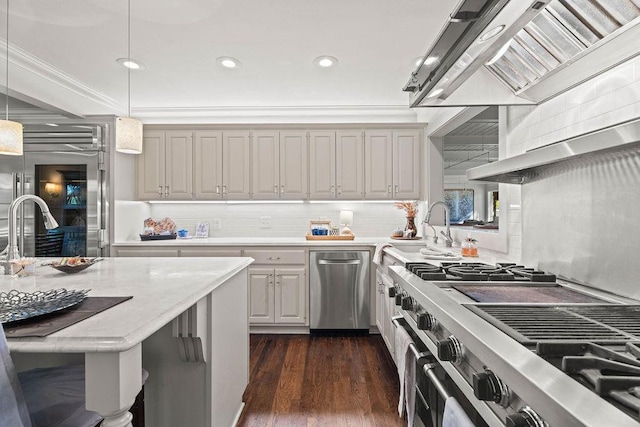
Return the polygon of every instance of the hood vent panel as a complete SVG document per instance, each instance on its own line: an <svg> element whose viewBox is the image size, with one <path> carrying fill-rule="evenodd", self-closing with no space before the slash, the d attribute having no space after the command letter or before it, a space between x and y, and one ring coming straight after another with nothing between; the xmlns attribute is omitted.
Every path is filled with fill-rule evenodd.
<svg viewBox="0 0 640 427"><path fill-rule="evenodd" d="M515 92L523 91L548 73L571 60L590 47L640 16L640 0L554 0L508 42L508 48L500 58L486 67Z"/></svg>

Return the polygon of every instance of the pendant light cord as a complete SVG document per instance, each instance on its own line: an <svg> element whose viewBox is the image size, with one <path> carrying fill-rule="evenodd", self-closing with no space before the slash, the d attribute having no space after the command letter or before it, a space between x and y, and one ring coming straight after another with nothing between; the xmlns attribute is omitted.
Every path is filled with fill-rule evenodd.
<svg viewBox="0 0 640 427"><path fill-rule="evenodd" d="M127 60L131 66L131 0L128 0L128 30L127 34L128 42L128 47ZM128 117L131 117L131 68L127 66L128 74Z"/></svg>
<svg viewBox="0 0 640 427"><path fill-rule="evenodd" d="M6 74L5 89L6 93L5 114L6 119L8 122L9 106L9 1L11 0L6 0L6 6L7 4L6 11Z"/></svg>

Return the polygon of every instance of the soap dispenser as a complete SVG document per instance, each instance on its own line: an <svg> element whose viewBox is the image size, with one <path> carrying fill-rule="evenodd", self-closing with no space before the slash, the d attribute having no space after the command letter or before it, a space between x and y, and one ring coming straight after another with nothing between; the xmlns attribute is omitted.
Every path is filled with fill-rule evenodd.
<svg viewBox="0 0 640 427"><path fill-rule="evenodd" d="M476 245L477 240L472 238L469 234L461 245L461 255L464 257L478 257L478 249Z"/></svg>

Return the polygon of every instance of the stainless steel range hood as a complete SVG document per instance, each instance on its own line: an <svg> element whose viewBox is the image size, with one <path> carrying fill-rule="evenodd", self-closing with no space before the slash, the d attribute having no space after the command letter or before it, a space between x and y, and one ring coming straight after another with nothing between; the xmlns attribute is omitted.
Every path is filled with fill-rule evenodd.
<svg viewBox="0 0 640 427"><path fill-rule="evenodd" d="M403 90L411 92L411 107L444 106L536 104L552 97L640 53L637 42L640 37L640 0L549 0L542 2L515 0L504 2L487 0L476 20L468 23L463 33L459 31L460 22L448 22L440 36L425 56L425 60L414 72ZM469 5L463 1L452 15L454 21L457 15L468 16L463 13ZM492 39L483 42L482 38L504 24L504 29Z"/></svg>
<svg viewBox="0 0 640 427"><path fill-rule="evenodd" d="M423 60L414 72L403 90L411 93L411 107L419 106L427 102L437 103L437 100L446 98L501 49L503 45L530 21L550 0L533 1L527 0L462 0L457 7L435 42L429 49Z"/></svg>
<svg viewBox="0 0 640 427"><path fill-rule="evenodd" d="M467 179L516 184L525 184L528 179L536 176L541 169L557 164L562 164L579 158L616 151L640 148L640 120L635 120L583 135L578 136L527 152L523 154L467 170Z"/></svg>

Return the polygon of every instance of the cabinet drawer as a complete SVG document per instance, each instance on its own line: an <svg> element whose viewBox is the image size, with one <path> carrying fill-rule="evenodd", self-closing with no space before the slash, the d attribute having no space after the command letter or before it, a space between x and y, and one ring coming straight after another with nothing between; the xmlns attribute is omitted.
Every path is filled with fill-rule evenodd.
<svg viewBox="0 0 640 427"><path fill-rule="evenodd" d="M117 248L116 251L116 256L119 257L178 257L178 249L169 249L157 248L153 249L145 248Z"/></svg>
<svg viewBox="0 0 640 427"><path fill-rule="evenodd" d="M305 250L255 250L252 249L244 251L244 257L251 257L255 259L255 264L305 264Z"/></svg>
<svg viewBox="0 0 640 427"><path fill-rule="evenodd" d="M208 248L202 247L204 248L186 248L180 249L180 256L183 257L241 257L243 252L239 249L216 249Z"/></svg>

